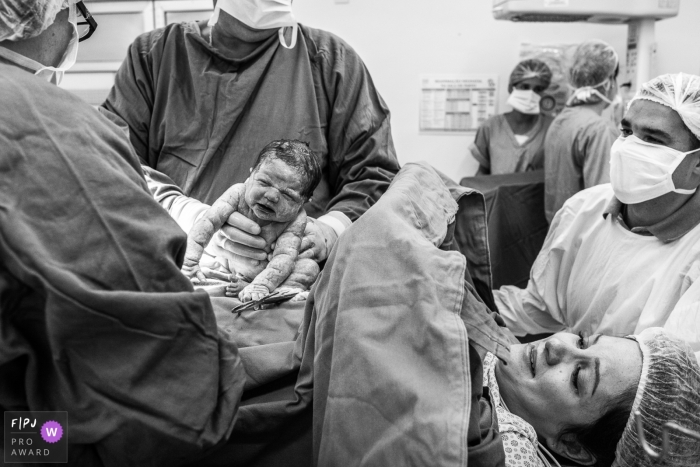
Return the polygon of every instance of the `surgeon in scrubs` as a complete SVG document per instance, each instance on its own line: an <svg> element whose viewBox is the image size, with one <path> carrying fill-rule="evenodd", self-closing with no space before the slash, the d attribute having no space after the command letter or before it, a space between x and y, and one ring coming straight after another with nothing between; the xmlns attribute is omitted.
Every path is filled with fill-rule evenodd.
<svg viewBox="0 0 700 467"><path fill-rule="evenodd" d="M529 283L525 289L505 285L494 293L499 311L513 333L518 336L566 330L587 334L600 333L619 336L638 333L649 327L664 327L690 343L696 352L700 351L700 179L700 76L679 73L663 75L643 84L631 102L621 124L621 133L610 150L610 182L580 192L567 201L554 218L542 249L532 268Z"/></svg>
<svg viewBox="0 0 700 467"><path fill-rule="evenodd" d="M544 147L545 159L545 216L550 223L556 213L571 196L584 189L600 184L609 182L609 151L619 132L611 120L602 116L602 111L610 105L618 92L617 79L619 61L615 50L605 42L595 40L581 43L576 49L570 72L570 83L574 90L562 112L557 116L546 134Z"/></svg>
<svg viewBox="0 0 700 467"><path fill-rule="evenodd" d="M310 217L300 256L324 261L337 237L382 195L399 167L392 140L388 108L376 90L367 69L355 51L335 35L296 23L291 0L218 0L210 22L172 24L138 37L130 48L103 108L128 127L130 138L147 176L152 194L187 233L197 217L231 185L245 181L261 147L272 139L288 138L306 141L319 157L324 176L306 209ZM267 255L258 225L234 215L207 249L210 254L234 261L264 259Z"/></svg>
<svg viewBox="0 0 700 467"><path fill-rule="evenodd" d="M150 195L138 160L122 130L74 95L54 85L75 60L79 41L89 37L96 24L81 1L69 0L1 0L0 5L0 237L0 411L67 411L68 466L178 465L199 459L205 451L229 439L246 377L235 344L230 336L218 330L207 293L195 291L180 271L187 238Z"/></svg>
<svg viewBox="0 0 700 467"><path fill-rule="evenodd" d="M545 63L536 59L521 60L510 75L508 90L510 94L507 103L512 107L511 111L491 117L481 125L476 134L474 142L470 146L470 153L479 163L478 174L490 174L494 175L540 169L544 168L544 141L545 135L552 121L552 117L542 114L539 105L542 94L549 87L552 77L551 71Z"/></svg>

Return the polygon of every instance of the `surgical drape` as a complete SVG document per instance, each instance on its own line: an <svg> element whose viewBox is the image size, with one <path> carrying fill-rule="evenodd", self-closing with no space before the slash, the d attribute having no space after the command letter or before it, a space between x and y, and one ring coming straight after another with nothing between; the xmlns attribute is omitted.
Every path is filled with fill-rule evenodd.
<svg viewBox="0 0 700 467"><path fill-rule="evenodd" d="M245 347L240 350L250 380L231 443L200 465L312 465L312 452L316 465L450 465L497 466L504 458L494 413L482 391L481 356L487 349L507 359L508 342L464 278L466 260L457 252L442 249L451 241L449 225L456 214L463 190L447 188L435 170L424 164L406 164L384 196L340 237L309 299L296 341ZM269 325L274 316L297 312L296 305L285 304L278 309L265 310L226 320L227 329ZM251 333L237 331L236 339L243 347L257 338ZM215 299L215 306L229 315L231 299ZM289 388L289 370L295 370L296 380ZM313 435L308 432L311 421L304 416L313 417ZM473 222L483 224L483 218L476 216Z"/></svg>
<svg viewBox="0 0 700 467"><path fill-rule="evenodd" d="M157 200L168 209L180 192L210 205L231 185L245 180L260 150L272 140L283 138L305 140L321 159L323 178L306 210L316 217L330 210L341 211L353 221L370 207L386 189L398 166L391 137L388 109L374 87L370 75L357 54L344 42L332 34L299 25L297 46L290 50L280 46L275 34L244 59L231 59L204 40L196 23L172 25L140 36L131 46L126 59L117 74L114 87L103 106L128 123L131 140L151 180L150 186Z"/></svg>
<svg viewBox="0 0 700 467"><path fill-rule="evenodd" d="M227 438L231 432L245 378L236 346L226 334L218 330L207 294L195 291L179 269L185 249L185 235L149 194L139 163L123 133L78 98L15 67L0 64L0 147L0 301L0 407L4 410L67 410L70 462L82 465L175 465L190 460Z"/></svg>

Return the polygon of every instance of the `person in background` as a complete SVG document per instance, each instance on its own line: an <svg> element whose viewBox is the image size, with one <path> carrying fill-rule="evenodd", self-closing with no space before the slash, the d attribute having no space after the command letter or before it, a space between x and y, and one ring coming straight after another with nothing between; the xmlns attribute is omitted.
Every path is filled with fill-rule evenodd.
<svg viewBox="0 0 700 467"><path fill-rule="evenodd" d="M544 146L545 160L545 216L550 223L556 213L570 197L582 190L609 181L609 151L619 132L610 120L601 116L604 109L609 106L618 92L616 80L619 68L619 61L615 50L605 42L594 40L580 44L575 51L570 73L570 82L575 89L569 99L565 108L554 120L547 133Z"/></svg>
<svg viewBox="0 0 700 467"><path fill-rule="evenodd" d="M633 99L621 123L622 133L611 148L610 183L584 190L568 200L554 218L544 244L532 268L528 285L524 290L510 285L494 291L497 306L509 329L517 336L559 331L565 329L575 332L598 333L617 336L636 333L653 326L665 327L692 345L695 352L700 351L700 173L700 77L681 73L663 75L643 84Z"/></svg>
<svg viewBox="0 0 700 467"><path fill-rule="evenodd" d="M307 142L320 159L323 177L306 209L310 217L299 257L324 261L338 236L383 194L399 167L391 135L389 111L358 54L334 34L297 24L292 11L292 0L218 0L209 23L175 23L137 37L116 76L115 84L102 108L128 129L130 139L144 168L152 194L186 232L216 199L229 187L246 180L262 143L275 139L295 139ZM231 261L256 264L268 256L258 225L237 212L211 242L206 252Z"/></svg>
<svg viewBox="0 0 700 467"><path fill-rule="evenodd" d="M541 114L539 105L542 94L549 87L552 77L552 72L544 62L534 59L529 59L519 62L510 75L508 89L510 95L507 102L514 110L491 117L480 126L470 147L471 154L479 163L477 174L501 174L540 169L544 167L544 151L543 147L545 135L552 121L552 117Z"/></svg>
<svg viewBox="0 0 700 467"><path fill-rule="evenodd" d="M67 411L68 465L177 465L198 459L205 452L230 437L246 377L235 343L226 333L218 330L209 298L205 292L194 292L190 283L180 272L187 236L150 195L137 158L122 130L74 95L54 85L75 60L79 41L91 33L78 25L91 19L86 7L76 0L1 0L0 9L0 229L0 411Z"/></svg>

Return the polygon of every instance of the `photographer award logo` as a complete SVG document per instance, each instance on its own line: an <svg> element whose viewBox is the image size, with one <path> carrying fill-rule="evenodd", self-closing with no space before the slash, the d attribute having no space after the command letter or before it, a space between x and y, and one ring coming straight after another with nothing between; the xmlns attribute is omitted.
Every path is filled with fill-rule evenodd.
<svg viewBox="0 0 700 467"><path fill-rule="evenodd" d="M67 453L67 412L51 412L9 411L4 413L4 463L67 463Z"/></svg>

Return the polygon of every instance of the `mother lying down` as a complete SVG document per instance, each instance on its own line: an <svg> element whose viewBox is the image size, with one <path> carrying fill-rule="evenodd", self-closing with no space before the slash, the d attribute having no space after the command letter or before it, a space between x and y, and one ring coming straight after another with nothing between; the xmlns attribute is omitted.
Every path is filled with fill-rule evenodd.
<svg viewBox="0 0 700 467"><path fill-rule="evenodd" d="M696 431L700 429L700 366L688 346L658 328L647 329L638 336L617 337L560 333L532 344L508 345L508 335L496 325L487 307L472 294L473 288L465 281L465 257L440 247L451 240L448 225L454 221L458 206L436 172L426 165L409 164L398 174L387 193L339 239L312 294L306 315L313 306L315 335L314 372L314 441L316 465L347 465L348 458L358 465L475 465L538 466L549 465L644 466L653 464L643 454L632 413L640 411L646 440L657 452L661 450L661 425L671 420ZM700 466L700 444L683 435L671 435L668 466Z"/></svg>
<svg viewBox="0 0 700 467"><path fill-rule="evenodd" d="M491 356L486 356L484 385L490 389L498 415L499 429L504 439L507 466L527 465L524 460L535 466L568 459L583 465L612 466L618 451L626 456L615 465L645 465L631 413L640 409L646 417L646 427L652 429L667 420L684 421L690 416L684 412L684 398L695 399L695 410L700 409L700 398L696 392L683 394L683 388L700 390L700 374L693 354L683 343L667 335L659 328L650 328L639 335L623 338L595 335L588 338L568 333L559 333L540 341L511 347L512 361L507 365ZM683 453L683 444L676 446L675 461L667 465L698 465L700 461L700 446L688 437Z"/></svg>

